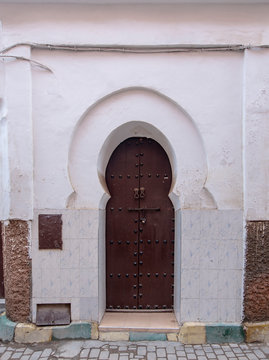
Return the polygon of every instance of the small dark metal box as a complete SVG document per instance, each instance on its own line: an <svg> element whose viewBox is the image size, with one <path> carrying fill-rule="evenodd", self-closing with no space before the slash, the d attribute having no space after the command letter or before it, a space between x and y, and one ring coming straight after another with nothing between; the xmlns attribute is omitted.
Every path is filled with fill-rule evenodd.
<svg viewBox="0 0 269 360"><path fill-rule="evenodd" d="M37 325L66 325L70 324L71 318L71 304L37 304L36 326Z"/></svg>

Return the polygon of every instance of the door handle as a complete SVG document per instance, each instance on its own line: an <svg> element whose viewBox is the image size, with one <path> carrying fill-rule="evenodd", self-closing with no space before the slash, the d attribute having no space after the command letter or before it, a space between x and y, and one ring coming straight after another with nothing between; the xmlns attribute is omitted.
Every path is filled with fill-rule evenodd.
<svg viewBox="0 0 269 360"><path fill-rule="evenodd" d="M140 187L140 198L143 198L141 199L145 198L145 188L144 187Z"/></svg>
<svg viewBox="0 0 269 360"><path fill-rule="evenodd" d="M134 197L135 199L139 199L139 188L134 188Z"/></svg>

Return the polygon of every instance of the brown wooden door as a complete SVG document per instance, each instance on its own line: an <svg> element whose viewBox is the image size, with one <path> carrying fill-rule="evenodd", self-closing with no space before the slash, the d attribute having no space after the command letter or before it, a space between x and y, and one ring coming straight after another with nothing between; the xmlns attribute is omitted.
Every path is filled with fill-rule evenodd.
<svg viewBox="0 0 269 360"><path fill-rule="evenodd" d="M111 197L107 204L106 211L106 294L108 310L123 309L172 309L173 305L174 249L174 209L171 201L168 196L171 185L172 177L170 162L163 148L154 139L140 138L129 138L120 144L113 153L109 161L106 171L106 181Z"/></svg>

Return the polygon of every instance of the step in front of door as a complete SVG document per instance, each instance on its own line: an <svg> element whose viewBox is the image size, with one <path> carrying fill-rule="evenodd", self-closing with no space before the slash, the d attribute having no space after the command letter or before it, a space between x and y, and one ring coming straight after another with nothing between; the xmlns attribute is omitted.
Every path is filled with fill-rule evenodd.
<svg viewBox="0 0 269 360"><path fill-rule="evenodd" d="M161 333L178 333L180 328L175 316L173 312L155 313L143 313L133 312L135 313L118 312L116 313L106 312L99 326L99 332L138 332Z"/></svg>

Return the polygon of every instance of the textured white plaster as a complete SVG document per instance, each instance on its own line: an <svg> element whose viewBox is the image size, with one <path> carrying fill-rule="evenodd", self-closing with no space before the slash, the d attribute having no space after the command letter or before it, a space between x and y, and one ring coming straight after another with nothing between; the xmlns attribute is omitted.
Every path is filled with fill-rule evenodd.
<svg viewBox="0 0 269 360"><path fill-rule="evenodd" d="M32 219L33 215L33 154L32 121L32 105L31 100L32 96L31 79L31 71L29 63L21 61L9 61L5 63L5 95L7 103L7 115L6 113L8 136L8 148L9 174L10 182L9 187L10 195L9 218L12 218L25 220ZM18 49L14 50L14 55L30 57L30 49L27 47L21 47Z"/></svg>
<svg viewBox="0 0 269 360"><path fill-rule="evenodd" d="M35 58L53 68L54 75L34 73L34 103L35 137L38 141L35 147L35 176L36 208L62 208L68 203L70 207L97 208L104 191L99 182L97 171L98 161L98 154L115 129L119 129L117 137L113 135L114 147L128 136L141 135L159 137L174 154L170 159L178 178L174 188L176 193L180 195L182 207L201 208L205 202L200 195L204 184L220 208L236 208L242 206L241 129L241 73L242 55L233 53L171 54L138 55L108 54L90 54L55 52L52 58L49 52L33 51ZM141 120L141 126L133 126L121 128L121 124ZM67 171L68 151L69 155L70 184ZM70 199L71 185L77 193ZM123 91L131 87L135 90ZM100 81L103 75L106 81ZM79 62L79 67L73 68ZM190 135L192 140L187 140Z"/></svg>
<svg viewBox="0 0 269 360"><path fill-rule="evenodd" d="M269 63L268 50L261 50L259 51L247 51L245 69L245 108L245 200L245 213L248 220L268 220L269 216L269 180L269 124L268 120L269 112L269 82L268 69Z"/></svg>
<svg viewBox="0 0 269 360"><path fill-rule="evenodd" d="M1 5L1 15L6 32L5 41L6 45L18 42L28 41L48 43L68 43L81 44L89 43L102 44L106 43L115 44L170 44L176 43L183 44L216 44L221 43L232 44L263 44L269 42L268 19L268 4L244 5L197 4L171 5L126 5L104 6L76 5L36 5L32 4L26 5L15 4L11 5ZM68 39L66 39L66 29L68 29Z"/></svg>
<svg viewBox="0 0 269 360"><path fill-rule="evenodd" d="M242 305L243 233L243 209L248 219L268 219L269 212L268 205L268 119L269 107L268 50L249 50L244 52L207 52L167 54L133 54L31 50L26 46L10 50L9 54L30 57L50 66L52 74L22 61L6 61L4 66L0 64L0 80L1 146L0 162L1 176L1 218L31 219L34 201L35 215L32 226L33 302L33 320L38 303L71 303L72 320L101 320L105 307L105 207L108 197L104 180L105 169L110 155L116 146L128 136L151 136L161 143L167 152L173 169L173 203L180 202L176 207L175 277L175 313L179 321L240 321ZM68 28L68 43L73 44L197 44L269 44L268 5L246 6L182 5L108 6L68 5L58 5L4 5L0 4L0 20L3 24L1 47L20 42L65 43ZM63 213L63 250L38 250L37 213Z"/></svg>

